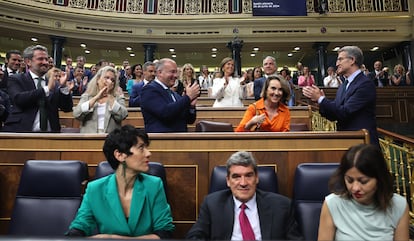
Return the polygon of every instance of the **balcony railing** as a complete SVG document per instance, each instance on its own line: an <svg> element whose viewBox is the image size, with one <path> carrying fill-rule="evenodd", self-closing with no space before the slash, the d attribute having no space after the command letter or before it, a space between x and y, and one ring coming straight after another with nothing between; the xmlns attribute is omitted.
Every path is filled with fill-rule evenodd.
<svg viewBox="0 0 414 241"><path fill-rule="evenodd" d="M380 145L386 161L387 161L390 171L394 178L394 191L402 196L406 197L408 204L409 202L410 210L411 223L414 224L414 192L413 194L414 188L413 170L414 164L414 140L382 129L378 128L379 133L382 137L380 139Z"/></svg>
<svg viewBox="0 0 414 241"><path fill-rule="evenodd" d="M234 14L252 14L252 0L157 0L67 0L33 0L33 1L64 6L72 8L112 12L139 14L177 15L211 15ZM408 11L408 0L306 0L307 8L307 13L349 13L396 12L401 12Z"/></svg>
<svg viewBox="0 0 414 241"><path fill-rule="evenodd" d="M414 170L414 140L380 128L378 130L380 137L380 146L391 173L394 179L394 192L406 197L410 207L410 211L411 223L414 224ZM336 122L332 122L323 117L315 110L312 115L312 130L317 131L336 131Z"/></svg>

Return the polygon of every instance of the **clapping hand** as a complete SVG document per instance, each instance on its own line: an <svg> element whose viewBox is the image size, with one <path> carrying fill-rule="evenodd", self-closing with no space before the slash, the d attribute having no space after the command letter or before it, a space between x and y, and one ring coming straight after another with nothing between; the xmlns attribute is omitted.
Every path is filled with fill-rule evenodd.
<svg viewBox="0 0 414 241"><path fill-rule="evenodd" d="M200 94L200 86L198 84L194 84L186 88L186 95L189 96L190 100L192 101L196 99L197 99L197 98Z"/></svg>
<svg viewBox="0 0 414 241"><path fill-rule="evenodd" d="M310 86L303 87L302 91L303 95L309 98L313 101L316 102L321 96L325 96L324 92L316 86L314 85Z"/></svg>
<svg viewBox="0 0 414 241"><path fill-rule="evenodd" d="M59 79L59 82L60 86L66 86L67 81L68 79L68 77L66 73L67 72L61 71Z"/></svg>

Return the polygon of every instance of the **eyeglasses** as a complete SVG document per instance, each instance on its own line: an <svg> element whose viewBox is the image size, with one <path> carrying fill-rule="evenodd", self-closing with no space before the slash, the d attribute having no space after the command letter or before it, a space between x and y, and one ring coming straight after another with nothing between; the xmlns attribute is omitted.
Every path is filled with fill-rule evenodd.
<svg viewBox="0 0 414 241"><path fill-rule="evenodd" d="M339 57L339 59L338 57L336 61L338 62L342 62L343 60L349 58L347 59L351 59L351 57Z"/></svg>

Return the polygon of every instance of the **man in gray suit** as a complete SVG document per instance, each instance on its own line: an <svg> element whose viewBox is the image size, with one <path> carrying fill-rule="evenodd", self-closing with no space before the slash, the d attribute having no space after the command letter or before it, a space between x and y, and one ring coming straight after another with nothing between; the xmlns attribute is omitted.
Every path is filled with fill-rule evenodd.
<svg viewBox="0 0 414 241"><path fill-rule="evenodd" d="M256 189L259 180L256 162L250 152L236 152L227 160L227 175L226 179L229 190L218 191L210 194L206 197L201 207L198 219L187 234L186 239L209 240L300 240L302 237L297 228L297 226L291 206L291 202L288 198L278 194L263 191ZM248 218L249 228L254 236L245 237L245 226L241 220L244 212Z"/></svg>

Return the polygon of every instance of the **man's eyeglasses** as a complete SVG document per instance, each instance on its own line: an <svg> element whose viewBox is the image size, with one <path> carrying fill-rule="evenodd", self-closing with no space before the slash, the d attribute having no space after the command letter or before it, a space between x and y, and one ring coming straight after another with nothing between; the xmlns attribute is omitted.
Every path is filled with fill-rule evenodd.
<svg viewBox="0 0 414 241"><path fill-rule="evenodd" d="M349 58L347 59L351 59L351 57L339 57L339 59L338 57L336 61L338 62L342 62L343 60Z"/></svg>

